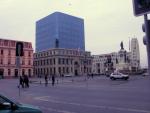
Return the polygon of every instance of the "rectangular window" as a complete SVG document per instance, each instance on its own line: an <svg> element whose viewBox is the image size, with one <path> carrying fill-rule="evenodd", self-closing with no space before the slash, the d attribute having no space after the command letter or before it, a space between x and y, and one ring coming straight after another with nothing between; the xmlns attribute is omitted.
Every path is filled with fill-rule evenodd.
<svg viewBox="0 0 150 113"><path fill-rule="evenodd" d="M47 58L47 65L49 65L49 60Z"/></svg>
<svg viewBox="0 0 150 113"><path fill-rule="evenodd" d="M22 65L25 65L25 61L23 59L22 61Z"/></svg>
<svg viewBox="0 0 150 113"><path fill-rule="evenodd" d="M3 60L2 58L0 64L3 64Z"/></svg>
<svg viewBox="0 0 150 113"><path fill-rule="evenodd" d="M4 42L4 46L8 46L8 40L5 40Z"/></svg>
<svg viewBox="0 0 150 113"><path fill-rule="evenodd" d="M31 65L31 61L29 59L28 64L29 65Z"/></svg>
<svg viewBox="0 0 150 113"><path fill-rule="evenodd" d="M61 67L58 68L59 74L61 74Z"/></svg>
<svg viewBox="0 0 150 113"><path fill-rule="evenodd" d="M26 41L24 44L24 48L28 48L28 43Z"/></svg>
<svg viewBox="0 0 150 113"><path fill-rule="evenodd" d="M31 55L30 50L28 53L29 58Z"/></svg>
<svg viewBox="0 0 150 113"><path fill-rule="evenodd" d="M53 62L55 65L55 59L54 57Z"/></svg>
<svg viewBox="0 0 150 113"><path fill-rule="evenodd" d="M8 70L8 75L12 74L11 73L11 70L9 68Z"/></svg>
<svg viewBox="0 0 150 113"><path fill-rule="evenodd" d="M8 53L9 56L11 56L11 50L9 50Z"/></svg>
<svg viewBox="0 0 150 113"><path fill-rule="evenodd" d="M45 65L45 60L43 60L43 65Z"/></svg>
<svg viewBox="0 0 150 113"><path fill-rule="evenodd" d="M15 41L11 41L11 46L14 47L15 47L16 44Z"/></svg>
<svg viewBox="0 0 150 113"><path fill-rule="evenodd" d="M8 59L8 65L11 64L11 59Z"/></svg>
<svg viewBox="0 0 150 113"><path fill-rule="evenodd" d="M52 59L48 59L50 60L50 65L52 65Z"/></svg>
<svg viewBox="0 0 150 113"><path fill-rule="evenodd" d="M1 50L1 55L3 55L3 50Z"/></svg>
<svg viewBox="0 0 150 113"><path fill-rule="evenodd" d="M65 59L63 57L62 62L62 64L65 64Z"/></svg>
<svg viewBox="0 0 150 113"><path fill-rule="evenodd" d="M65 67L63 67L63 73L65 73Z"/></svg>
<svg viewBox="0 0 150 113"><path fill-rule="evenodd" d="M69 62L68 64L68 59L66 59L66 63L68 66Z"/></svg>
<svg viewBox="0 0 150 113"><path fill-rule="evenodd" d="M61 58L58 59L58 64L61 64Z"/></svg>

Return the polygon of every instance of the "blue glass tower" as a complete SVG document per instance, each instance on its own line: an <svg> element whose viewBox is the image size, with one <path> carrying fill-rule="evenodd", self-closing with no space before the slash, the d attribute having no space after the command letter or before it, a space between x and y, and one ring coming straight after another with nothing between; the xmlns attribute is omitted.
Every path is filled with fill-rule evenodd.
<svg viewBox="0 0 150 113"><path fill-rule="evenodd" d="M42 51L45 50L52 48L59 48L76 49L85 50L84 30L84 20L80 18L76 17L66 14L59 12L55 12L43 18L36 22L36 52Z"/></svg>

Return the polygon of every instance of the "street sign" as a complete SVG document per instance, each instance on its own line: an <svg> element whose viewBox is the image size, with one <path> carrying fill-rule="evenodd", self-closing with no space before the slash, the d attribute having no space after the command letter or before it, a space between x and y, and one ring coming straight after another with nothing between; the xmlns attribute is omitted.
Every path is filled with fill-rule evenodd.
<svg viewBox="0 0 150 113"><path fill-rule="evenodd" d="M133 6L134 14L135 16L139 16L150 13L150 0L133 0Z"/></svg>
<svg viewBox="0 0 150 113"><path fill-rule="evenodd" d="M16 56L23 56L24 55L23 48L23 42L17 42L16 45Z"/></svg>

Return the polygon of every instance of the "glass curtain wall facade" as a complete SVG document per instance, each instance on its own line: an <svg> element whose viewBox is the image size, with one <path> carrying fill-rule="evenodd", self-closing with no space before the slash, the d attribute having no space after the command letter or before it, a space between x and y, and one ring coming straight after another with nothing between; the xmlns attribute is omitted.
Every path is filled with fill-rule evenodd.
<svg viewBox="0 0 150 113"><path fill-rule="evenodd" d="M51 48L61 48L72 49L76 49L85 50L84 32L84 20L80 18L69 15L63 13L57 12L56 12L52 14L47 16L36 22L36 52L41 52L39 51L47 50Z"/></svg>

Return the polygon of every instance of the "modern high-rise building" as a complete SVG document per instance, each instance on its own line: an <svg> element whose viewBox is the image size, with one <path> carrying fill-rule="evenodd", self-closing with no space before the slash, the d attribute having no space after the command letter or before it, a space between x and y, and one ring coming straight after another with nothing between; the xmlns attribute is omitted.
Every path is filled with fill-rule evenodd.
<svg viewBox="0 0 150 113"><path fill-rule="evenodd" d="M59 12L55 12L43 18L36 22L36 52L44 51L52 48L56 48L73 49L79 49L84 51L85 49L84 31L84 20L80 18L66 14Z"/></svg>

